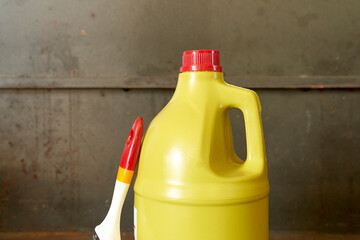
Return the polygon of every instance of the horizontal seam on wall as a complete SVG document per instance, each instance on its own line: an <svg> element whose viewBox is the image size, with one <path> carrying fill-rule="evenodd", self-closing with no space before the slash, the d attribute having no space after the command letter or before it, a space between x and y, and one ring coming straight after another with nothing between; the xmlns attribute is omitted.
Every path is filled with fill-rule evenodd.
<svg viewBox="0 0 360 240"><path fill-rule="evenodd" d="M18 77L6 76L0 76L0 89L108 89L175 89L177 81L177 75L167 75L165 76L130 76L108 77L40 77L22 76ZM225 74L225 79L228 83L247 88L258 89L360 89L360 76L275 76L235 76L237 75L228 76Z"/></svg>

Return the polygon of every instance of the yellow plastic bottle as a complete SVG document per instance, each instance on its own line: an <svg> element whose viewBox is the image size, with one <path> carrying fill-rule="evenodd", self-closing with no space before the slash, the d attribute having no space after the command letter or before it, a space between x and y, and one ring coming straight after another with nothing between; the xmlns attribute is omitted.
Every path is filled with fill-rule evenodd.
<svg viewBox="0 0 360 240"><path fill-rule="evenodd" d="M135 185L134 227L135 239L140 240L268 240L268 200L269 186L267 174L267 167L261 117L261 108L257 94L250 90L230 85L224 82L222 70L219 64L219 52L214 50L184 51L183 60L175 93L169 103L151 122L144 139L139 161L138 173ZM229 108L239 108L244 115L247 145L247 158L244 162L234 152L231 126L228 115Z"/></svg>

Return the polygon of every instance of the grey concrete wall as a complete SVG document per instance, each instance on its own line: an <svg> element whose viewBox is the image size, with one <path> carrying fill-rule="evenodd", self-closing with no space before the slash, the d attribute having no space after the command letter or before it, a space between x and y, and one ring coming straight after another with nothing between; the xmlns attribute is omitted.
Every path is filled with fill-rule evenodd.
<svg viewBox="0 0 360 240"><path fill-rule="evenodd" d="M356 0L336 1L288 1L282 0L240 1L61 1L11 0L0 3L0 231L66 231L89 230L101 221L109 206L120 155L131 125L137 116L143 116L146 127L171 97L184 50L213 48L221 51L221 61L227 81L237 85L256 89L261 99L271 187L270 204L270 229L275 230L301 230L339 232L360 232L360 163L359 158L360 104L360 2ZM129 193L123 215L122 231L131 231L133 192ZM232 121L236 142L243 142L243 128L240 113L232 112ZM243 145L236 144L237 151L242 152Z"/></svg>

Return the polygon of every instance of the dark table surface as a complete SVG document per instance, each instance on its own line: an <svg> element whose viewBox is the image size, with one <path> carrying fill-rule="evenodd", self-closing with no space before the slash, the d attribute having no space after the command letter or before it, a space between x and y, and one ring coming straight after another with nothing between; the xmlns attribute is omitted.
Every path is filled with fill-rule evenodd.
<svg viewBox="0 0 360 240"><path fill-rule="evenodd" d="M91 240L92 238L91 233L77 232L37 232L35 233L0 233L0 239L5 240L17 240L28 239L30 240L34 239L58 240ZM307 232L270 232L270 240L301 240L305 239L310 240L356 240L360 239L360 235L336 234L319 233ZM122 240L133 240L133 234L129 233L122 233Z"/></svg>

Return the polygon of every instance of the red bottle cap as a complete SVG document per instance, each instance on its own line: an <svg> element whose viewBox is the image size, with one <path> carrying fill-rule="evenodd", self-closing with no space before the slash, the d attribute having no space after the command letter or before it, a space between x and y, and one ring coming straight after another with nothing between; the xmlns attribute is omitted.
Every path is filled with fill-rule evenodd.
<svg viewBox="0 0 360 240"><path fill-rule="evenodd" d="M180 69L180 73L190 71L209 71L222 72L222 68L220 65L220 60L219 51L215 50L191 50L189 51L185 51L183 54L183 59L182 63L183 63L182 67Z"/></svg>

